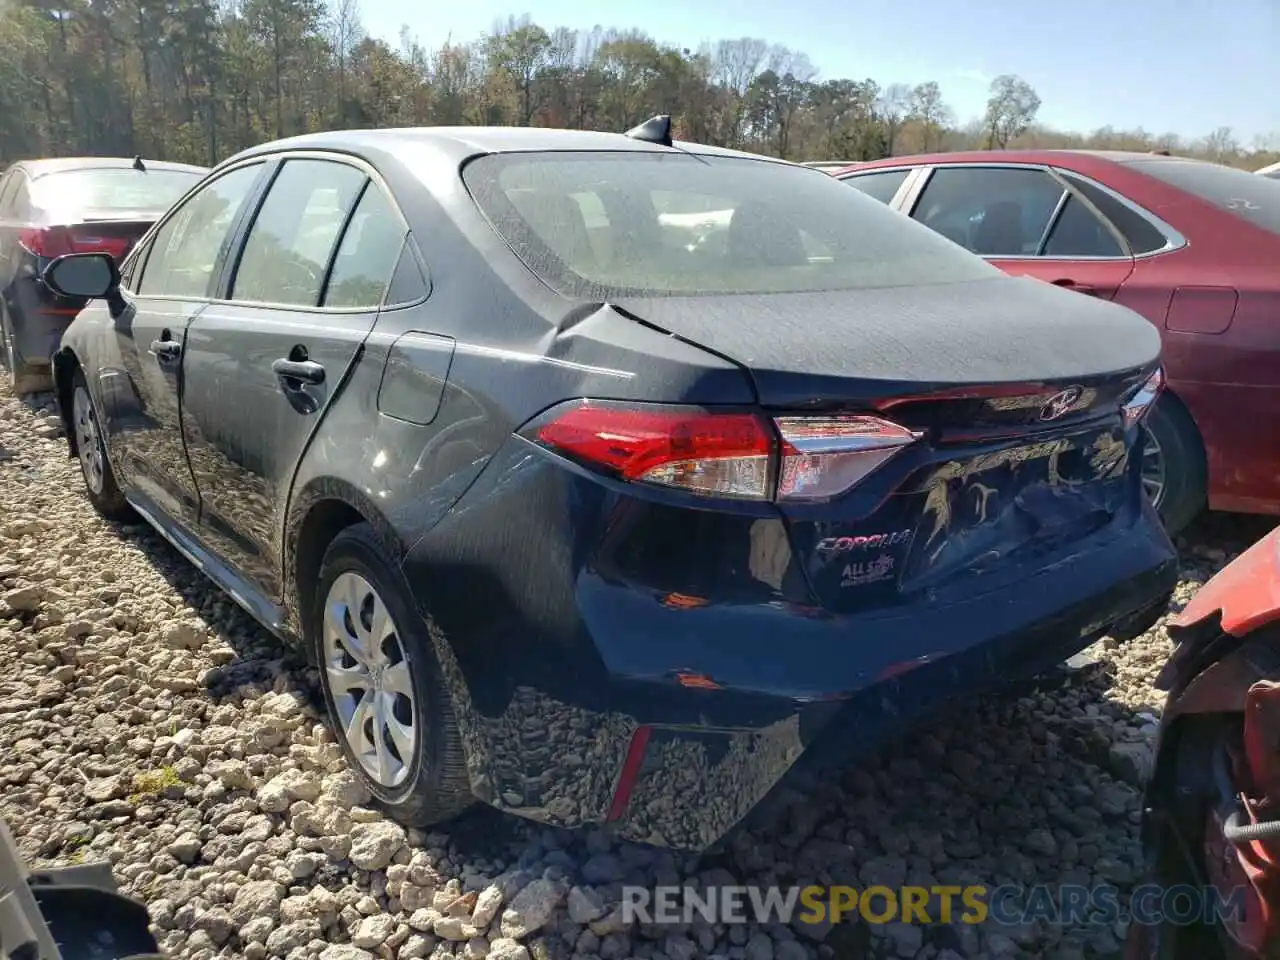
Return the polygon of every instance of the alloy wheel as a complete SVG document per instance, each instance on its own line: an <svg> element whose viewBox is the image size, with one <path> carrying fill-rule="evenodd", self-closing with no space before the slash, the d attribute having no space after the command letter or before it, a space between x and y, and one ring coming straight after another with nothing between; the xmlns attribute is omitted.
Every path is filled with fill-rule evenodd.
<svg viewBox="0 0 1280 960"><path fill-rule="evenodd" d="M378 785L389 790L399 786L406 780L416 751L420 712L399 633L383 599L365 577L349 571L337 576L326 596L323 630L324 671L340 732L367 775Z"/></svg>
<svg viewBox="0 0 1280 960"><path fill-rule="evenodd" d="M1152 433L1148 430L1145 440L1141 468L1141 480L1143 489L1153 505L1157 510L1162 507L1166 488L1166 463L1162 449Z"/></svg>
<svg viewBox="0 0 1280 960"><path fill-rule="evenodd" d="M103 493L105 478L104 462L95 412L86 388L81 384L77 384L74 391L72 412L79 459L86 484L92 493L99 494Z"/></svg>

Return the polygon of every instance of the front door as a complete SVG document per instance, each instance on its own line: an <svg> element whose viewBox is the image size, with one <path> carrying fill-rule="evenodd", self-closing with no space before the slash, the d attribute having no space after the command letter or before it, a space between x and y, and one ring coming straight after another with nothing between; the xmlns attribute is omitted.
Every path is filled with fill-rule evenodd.
<svg viewBox="0 0 1280 960"><path fill-rule="evenodd" d="M360 168L343 162L309 157L284 161L247 233L237 267L228 278L228 296L202 312L188 330L183 410L188 455L201 493L201 538L269 601L282 600L280 537L294 472L331 400L337 395L372 326L406 229L391 205ZM386 273L369 284L352 273L355 249L380 235L390 237L374 254L375 272ZM348 438L357 452L361 437Z"/></svg>
<svg viewBox="0 0 1280 960"><path fill-rule="evenodd" d="M1008 274L1028 276L1089 295L1113 300L1135 264L1121 237L1084 202L1045 168L1029 165L944 165L931 169L911 208L912 217L985 258Z"/></svg>
<svg viewBox="0 0 1280 960"><path fill-rule="evenodd" d="M121 368L106 371L101 387L108 440L114 465L125 487L141 494L168 516L194 528L198 520L199 496L185 456L179 407L186 335L191 321L205 309L210 289L236 222L265 167L260 163L234 169L210 182L169 215L124 271L133 290L123 288L124 309L110 319Z"/></svg>

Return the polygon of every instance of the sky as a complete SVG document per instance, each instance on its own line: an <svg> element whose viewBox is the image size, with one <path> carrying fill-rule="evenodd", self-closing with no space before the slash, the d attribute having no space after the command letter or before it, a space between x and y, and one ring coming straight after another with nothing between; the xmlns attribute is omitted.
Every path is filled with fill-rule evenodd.
<svg viewBox="0 0 1280 960"><path fill-rule="evenodd" d="M471 0L450 4L412 4L397 0L360 0L365 30L397 46L402 23L429 50L451 39L472 41L511 15L527 15L543 26L640 28L659 41L685 47L729 37L756 36L807 53L822 79L870 77L880 83L936 81L961 122L982 114L991 78L1013 72L1028 81L1042 98L1040 120L1058 128L1086 132L1105 125L1197 137L1229 125L1242 145L1249 146L1257 135L1280 137L1280 0L951 0L607 0L540 0L534 8L511 7L522 0Z"/></svg>

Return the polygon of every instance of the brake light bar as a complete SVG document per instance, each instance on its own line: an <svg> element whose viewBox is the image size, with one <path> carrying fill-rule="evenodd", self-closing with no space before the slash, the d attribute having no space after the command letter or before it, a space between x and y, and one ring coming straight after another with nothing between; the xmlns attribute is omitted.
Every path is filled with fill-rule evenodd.
<svg viewBox="0 0 1280 960"><path fill-rule="evenodd" d="M531 439L575 461L625 480L675 488L699 495L757 500L818 501L834 498L855 486L922 435L889 421L865 415L768 418L751 413L717 413L699 409L652 406L631 406L585 399L571 404L536 428Z"/></svg>
<svg viewBox="0 0 1280 960"><path fill-rule="evenodd" d="M130 238L115 236L95 236L74 227L64 226L41 227L19 230L18 242L26 250L36 256L48 259L75 253L106 253L118 259L127 254L131 243Z"/></svg>
<svg viewBox="0 0 1280 960"><path fill-rule="evenodd" d="M1149 412L1164 389L1165 382L1162 368L1158 368L1143 384L1121 407L1126 429L1143 419Z"/></svg>

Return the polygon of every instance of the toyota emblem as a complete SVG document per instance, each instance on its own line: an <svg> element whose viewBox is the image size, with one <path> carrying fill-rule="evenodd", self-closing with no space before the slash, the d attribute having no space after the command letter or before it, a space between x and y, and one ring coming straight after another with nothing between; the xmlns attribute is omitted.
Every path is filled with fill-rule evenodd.
<svg viewBox="0 0 1280 960"><path fill-rule="evenodd" d="M1045 421L1055 420L1071 412L1080 399L1084 391L1081 386L1071 386L1050 397L1041 409L1040 420Z"/></svg>

